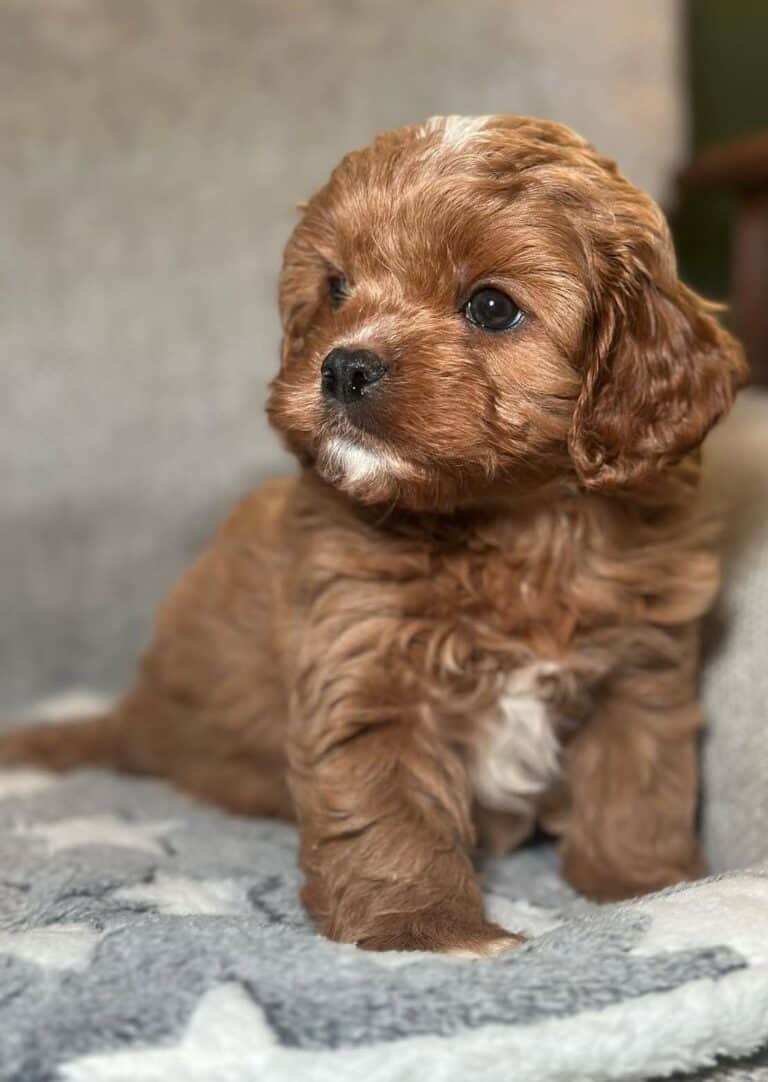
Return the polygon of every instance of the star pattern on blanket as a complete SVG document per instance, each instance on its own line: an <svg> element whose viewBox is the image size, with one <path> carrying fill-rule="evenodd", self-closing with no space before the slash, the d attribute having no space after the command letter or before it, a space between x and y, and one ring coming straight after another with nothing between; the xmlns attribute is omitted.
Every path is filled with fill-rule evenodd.
<svg viewBox="0 0 768 1082"><path fill-rule="evenodd" d="M752 877L746 880L742 878L723 878L694 884L683 892L640 899L636 903L639 911L649 914L652 918L641 940L631 952L636 955L652 956L663 951L712 948L715 944L728 946L755 964L768 965L768 879Z"/></svg>
<svg viewBox="0 0 768 1082"><path fill-rule="evenodd" d="M252 912L247 896L247 887L230 879L196 879L159 873L149 882L121 888L112 894L116 900L155 908L161 914L171 916L209 915L236 916Z"/></svg>
<svg viewBox="0 0 768 1082"><path fill-rule="evenodd" d="M45 790L58 783L60 778L49 772L37 769L17 768L0 770L0 801L8 799L25 798Z"/></svg>
<svg viewBox="0 0 768 1082"><path fill-rule="evenodd" d="M217 985L202 997L179 1040L165 1047L153 1047L80 1057L60 1067L60 1077L67 1082L167 1082L172 1079L196 1082L257 1082L269 1060L285 1051L279 1045L262 1012L238 983ZM287 1074L286 1078L300 1076Z"/></svg>
<svg viewBox="0 0 768 1082"><path fill-rule="evenodd" d="M86 845L101 845L142 850L159 856L166 852L160 840L182 824L175 820L163 821L133 821L110 814L77 817L44 823L17 825L14 829L15 834L41 840L51 853Z"/></svg>
<svg viewBox="0 0 768 1082"><path fill-rule="evenodd" d="M43 968L85 970L88 966L95 948L104 934L84 924L62 924L17 931L0 931L0 955L8 955L37 964Z"/></svg>
<svg viewBox="0 0 768 1082"><path fill-rule="evenodd" d="M20 720L26 718L33 723L48 722L75 721L106 712L112 703L111 697L89 689L73 688L68 691L40 700L18 715Z"/></svg>
<svg viewBox="0 0 768 1082"><path fill-rule="evenodd" d="M699 1065L719 1054L739 1054L764 1039L768 1005L768 878L752 872L687 886L644 901L593 911L563 888L556 875L554 855L530 850L486 867L487 907L491 919L529 934L531 943L502 960L473 961L416 954L368 954L349 944L329 945L298 912L293 834L288 826L230 818L192 803L162 784L96 773L68 778L25 769L0 774L0 967L0 1034L5 1034L0 1079L53 1078L63 1082L274 1082L331 1078L418 1077L425 1062L448 1064L457 1078L502 1062L531 1082L601 1076L621 1062L635 1078L661 1073L684 1061Z"/></svg>
<svg viewBox="0 0 768 1082"><path fill-rule="evenodd" d="M651 1034L651 1048L661 1048L660 1064L684 1064L689 1068L700 1062L690 1056L701 1036L694 1025L689 1033L679 1033L681 1013L694 1020L715 994L712 980L676 988L665 997L640 997L631 1014L623 1002L574 1015L546 1018L530 1026L471 1029L452 1050L438 1034L416 1035L384 1046L373 1044L355 1047L298 1048L281 1045L263 1013L238 982L218 985L203 995L179 1038L170 1044L79 1057L60 1065L57 1077L61 1082L167 1082L178 1079L187 1082L282 1082L298 1080L418 1078L426 1063L440 1066L445 1079L480 1073L501 1064L529 1082L603 1077L608 1063L610 1077L643 1077L650 1048L637 1034ZM765 1017L768 989L752 970L731 974L733 994L722 1000L724 1033L735 1030L747 1007L752 1023ZM681 1048L672 1061L664 1054L678 1039ZM722 1046L726 1054L729 1048L727 1038Z"/></svg>

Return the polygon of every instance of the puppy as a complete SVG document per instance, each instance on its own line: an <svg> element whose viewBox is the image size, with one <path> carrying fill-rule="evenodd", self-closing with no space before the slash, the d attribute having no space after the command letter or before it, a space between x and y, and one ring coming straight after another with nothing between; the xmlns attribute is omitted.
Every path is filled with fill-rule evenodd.
<svg viewBox="0 0 768 1082"><path fill-rule="evenodd" d="M670 236L660 209L582 139L561 124L513 116L437 118L378 136L370 147L349 154L307 206L288 243L281 278L282 362L269 394L268 416L302 466L299 477L266 483L240 503L164 604L135 686L101 719L7 734L0 744L0 761L35 761L59 770L91 762L170 777L181 787L242 814L295 817L300 831L304 902L327 936L368 948L490 954L519 938L485 919L471 855L476 841L499 852L518 845L538 823L559 836L562 873L575 888L597 899L620 899L699 875L703 868L696 839L697 628L718 584L712 525L697 507L698 446L727 408L746 373L741 351L704 302L678 281Z"/></svg>

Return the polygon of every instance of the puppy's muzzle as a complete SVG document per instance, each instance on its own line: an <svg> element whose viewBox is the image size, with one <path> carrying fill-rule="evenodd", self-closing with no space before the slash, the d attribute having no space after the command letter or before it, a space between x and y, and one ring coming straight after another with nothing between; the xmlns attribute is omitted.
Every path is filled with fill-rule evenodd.
<svg viewBox="0 0 768 1082"><path fill-rule="evenodd" d="M349 348L336 348L327 355L321 366L321 383L323 395L327 399L346 405L361 401L382 378L388 370L388 364L376 354L369 350Z"/></svg>

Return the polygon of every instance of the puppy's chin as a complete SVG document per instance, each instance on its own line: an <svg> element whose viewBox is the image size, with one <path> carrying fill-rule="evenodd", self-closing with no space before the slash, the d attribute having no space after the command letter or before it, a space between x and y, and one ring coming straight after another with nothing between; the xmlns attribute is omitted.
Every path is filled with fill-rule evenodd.
<svg viewBox="0 0 768 1082"><path fill-rule="evenodd" d="M358 503L368 506L382 505L391 510L398 508L410 512L450 513L462 508L482 504L492 490L494 483L482 470L472 469L468 463L463 463L461 469L450 470L446 465L414 463L392 449L370 441L363 442L350 435L334 435L324 440L311 463L318 475Z"/></svg>
<svg viewBox="0 0 768 1082"><path fill-rule="evenodd" d="M321 445L315 463L315 469L321 477L357 501L366 505L385 504L398 504L404 506L412 506L412 499L418 489L427 482L425 471L417 468L392 451L380 446L364 445L361 441L346 435L329 436Z"/></svg>

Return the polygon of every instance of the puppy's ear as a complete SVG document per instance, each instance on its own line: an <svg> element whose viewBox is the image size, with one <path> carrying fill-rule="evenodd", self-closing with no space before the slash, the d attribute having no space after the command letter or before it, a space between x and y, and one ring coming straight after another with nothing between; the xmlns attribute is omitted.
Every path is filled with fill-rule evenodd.
<svg viewBox="0 0 768 1082"><path fill-rule="evenodd" d="M697 448L709 430L732 404L734 393L746 378L747 370L740 344L713 318L717 307L701 299L677 279L669 234L663 227L652 246L642 245L633 249L631 264L614 282L593 320L585 350L582 389L575 408L568 446L580 482L591 488L628 485L642 481Z"/></svg>

